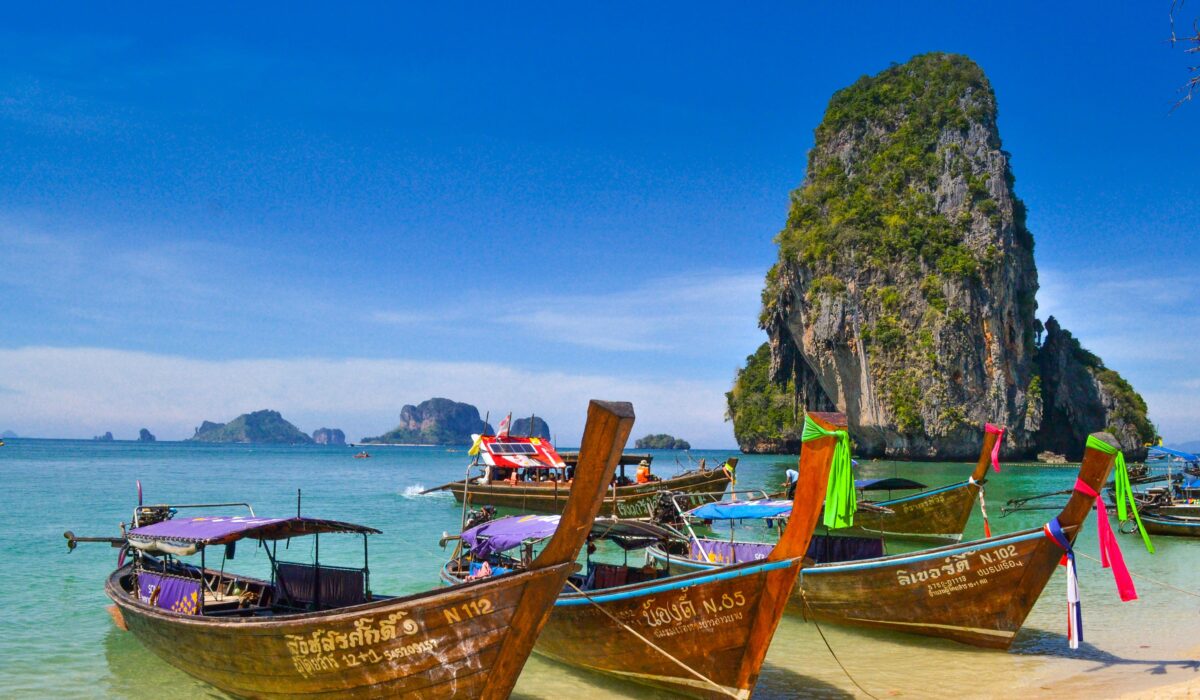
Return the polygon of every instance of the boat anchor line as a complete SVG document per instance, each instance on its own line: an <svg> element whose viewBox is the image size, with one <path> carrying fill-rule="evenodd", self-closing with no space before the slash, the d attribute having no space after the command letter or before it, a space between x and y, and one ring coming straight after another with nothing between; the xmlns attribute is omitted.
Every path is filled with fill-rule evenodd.
<svg viewBox="0 0 1200 700"><path fill-rule="evenodd" d="M581 589L572 581L568 577L567 584L586 599L603 614L650 647L678 666L702 681L706 686L710 686L720 693L738 700L745 700L750 694L737 692L719 684L691 667L651 641L612 614L602 606L595 602L588 593Z"/></svg>
<svg viewBox="0 0 1200 700"><path fill-rule="evenodd" d="M863 687L846 668L832 648L824 634L819 622L815 617L811 616L811 612L807 599L802 588L800 588L800 595L806 615L805 614L806 621L812 622L822 640L832 657L852 684L862 692L873 700L879 700L878 698Z"/></svg>

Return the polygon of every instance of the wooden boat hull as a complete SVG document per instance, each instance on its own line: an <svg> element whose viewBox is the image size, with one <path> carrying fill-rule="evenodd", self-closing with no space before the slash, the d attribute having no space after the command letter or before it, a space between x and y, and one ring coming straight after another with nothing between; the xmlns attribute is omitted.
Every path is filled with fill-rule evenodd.
<svg viewBox="0 0 1200 700"><path fill-rule="evenodd" d="M945 638L982 647L1008 648L1062 556L1062 551L1039 530L1031 530L986 540L946 546L918 552L861 561L811 565L802 570L787 611L812 619L842 624L894 630ZM657 548L648 550L653 558L669 563L672 572L717 571L721 566L667 555Z"/></svg>
<svg viewBox="0 0 1200 700"><path fill-rule="evenodd" d="M717 498L699 494L724 492L730 482L728 474L722 470L691 471L677 477L656 482L619 487L610 487L601 506L600 515L627 518L649 517L657 501L659 492L667 490L693 494L688 501L693 505L699 505ZM567 485L556 482L534 482L511 485L502 483L482 484L471 483L468 491L469 505L490 505L528 512L561 513L569 497L570 489ZM463 482L455 482L446 486L454 495L458 502L462 502L464 495Z"/></svg>
<svg viewBox="0 0 1200 700"><path fill-rule="evenodd" d="M775 628L788 603L788 595L775 595L771 591L791 591L800 569L801 559L753 562L713 571L705 571L591 592L563 594L557 601L534 649L535 653L571 665L699 698L748 698L756 680ZM646 646L620 624L617 619L685 665L700 672L720 688L692 674L660 652ZM452 585L459 580L443 571L443 580Z"/></svg>
<svg viewBox="0 0 1200 700"><path fill-rule="evenodd" d="M1149 512L1141 512L1140 516L1143 526L1148 533L1156 535L1194 537L1200 537L1200 517L1160 517L1157 513Z"/></svg>
<svg viewBox="0 0 1200 700"><path fill-rule="evenodd" d="M505 698L520 671L499 673L499 665L520 657L522 665L553 601L574 565L567 563L459 586L332 611L271 617L216 618L175 613L146 605L128 592L129 566L114 572L105 588L126 628L169 664L232 695L249 698L276 698L325 695L349 698L448 698L452 697Z"/></svg>
<svg viewBox="0 0 1200 700"><path fill-rule="evenodd" d="M855 515L855 532L897 536L911 538L960 541L980 491L977 484L965 481L905 497L883 501L871 501L873 505L889 509L891 513L860 510Z"/></svg>

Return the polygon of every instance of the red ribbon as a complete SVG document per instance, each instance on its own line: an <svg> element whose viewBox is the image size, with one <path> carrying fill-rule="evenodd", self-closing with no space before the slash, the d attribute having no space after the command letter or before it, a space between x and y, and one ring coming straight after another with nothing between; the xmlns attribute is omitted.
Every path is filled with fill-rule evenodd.
<svg viewBox="0 0 1200 700"><path fill-rule="evenodd" d="M994 434L998 436L991 452L991 460L995 472L1000 473L999 456L1005 429L988 423L985 426L985 432Z"/></svg>
<svg viewBox="0 0 1200 700"><path fill-rule="evenodd" d="M1117 540L1109 522L1105 505L1103 500L1095 490L1082 480L1077 479L1074 489L1094 498L1098 514L1098 535L1102 567L1112 569L1121 601L1126 602L1137 599L1137 594L1129 571L1125 563Z"/></svg>

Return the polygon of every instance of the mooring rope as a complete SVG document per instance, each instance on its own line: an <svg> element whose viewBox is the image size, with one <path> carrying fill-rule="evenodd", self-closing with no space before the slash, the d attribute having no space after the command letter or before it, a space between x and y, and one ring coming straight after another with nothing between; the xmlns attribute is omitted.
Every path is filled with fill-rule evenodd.
<svg viewBox="0 0 1200 700"><path fill-rule="evenodd" d="M841 661L830 645L815 617L811 615L811 610L806 596L801 586L800 591L801 598L806 612L806 619L813 623L818 633L830 654L846 676L852 683L856 687L863 693L874 700L879 700L877 697L865 689L854 677L848 670Z"/></svg>
<svg viewBox="0 0 1200 700"><path fill-rule="evenodd" d="M732 698L738 698L739 696L689 666L639 633L627 624L617 618L596 602L585 592L568 578L567 582L570 587L580 594L605 615L646 644L683 669L704 682L709 684L719 692Z"/></svg>
<svg viewBox="0 0 1200 700"><path fill-rule="evenodd" d="M1200 593L1195 592L1180 588L1171 584L1161 581L1152 578L1135 572L1129 572L1132 576L1181 593L1194 597L1200 598ZM1077 552L1076 555L1087 559L1100 564L1100 560L1089 555Z"/></svg>

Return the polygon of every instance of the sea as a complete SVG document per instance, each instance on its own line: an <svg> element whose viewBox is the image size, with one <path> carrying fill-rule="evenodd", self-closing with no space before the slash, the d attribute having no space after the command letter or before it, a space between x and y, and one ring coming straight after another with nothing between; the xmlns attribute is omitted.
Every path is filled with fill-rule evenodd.
<svg viewBox="0 0 1200 700"><path fill-rule="evenodd" d="M442 534L457 532L461 509L447 492L420 495L423 490L464 476L469 458L465 450L427 447L370 447L371 459L354 459L352 447L230 445L11 439L0 450L0 698L215 698L224 694L177 671L112 624L103 587L118 554L106 544L82 544L69 553L62 532L85 536L115 536L132 515L140 479L146 503L247 502L259 516L282 516L300 513L372 525L384 533L371 538L369 566L372 591L400 595L438 586L438 571L450 551L439 546ZM1070 649L1066 638L1065 575L1061 569L1049 583L1010 651L983 650L943 640L812 623L787 615L778 626L754 698L841 697L1109 697L1195 680L1200 672L1200 541L1155 537L1156 554L1148 555L1136 535L1117 535L1140 593L1137 602L1120 603L1110 573L1088 558L1078 561L1085 633L1079 649ZM1070 488L1077 472L1073 467L1010 466L990 476L986 492L991 528L996 534L1042 525L1055 510L1030 510L1002 515L1007 499ZM669 698L659 691L567 667L535 655L527 663L514 692L516 698ZM967 478L971 464L862 461L856 477L906 476L934 487ZM738 488L779 488L794 457L741 455ZM735 451L656 452L654 472L667 477L703 457L712 465ZM361 565L361 539L328 535L320 542L323 563ZM226 569L253 575L267 572L265 554L243 545ZM1076 550L1094 557L1098 555L1094 515L1086 524ZM306 562L312 552L298 540L281 557ZM976 507L965 537L983 537L983 523ZM889 542L889 553L920 548L921 544ZM634 638L628 639L630 657L647 653Z"/></svg>

